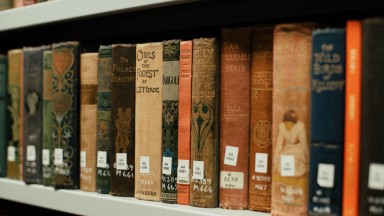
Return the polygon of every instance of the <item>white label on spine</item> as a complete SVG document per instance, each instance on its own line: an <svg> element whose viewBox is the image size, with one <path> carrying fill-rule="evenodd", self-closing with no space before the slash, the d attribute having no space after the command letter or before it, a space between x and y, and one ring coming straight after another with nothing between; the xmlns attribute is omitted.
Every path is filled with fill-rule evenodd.
<svg viewBox="0 0 384 216"><path fill-rule="evenodd" d="M43 149L42 152L42 164L46 166L50 165L50 150L48 149Z"/></svg>
<svg viewBox="0 0 384 216"><path fill-rule="evenodd" d="M127 153L116 153L116 169L119 170L126 170L128 169L127 158Z"/></svg>
<svg viewBox="0 0 384 216"><path fill-rule="evenodd" d="M27 150L26 148L27 152L26 159L28 161L36 161L36 146L34 145L27 145Z"/></svg>
<svg viewBox="0 0 384 216"><path fill-rule="evenodd" d="M334 186L334 182L335 166L332 164L326 164L320 163L318 164L317 183L322 187L329 188L333 188Z"/></svg>
<svg viewBox="0 0 384 216"><path fill-rule="evenodd" d="M221 171L220 174L220 186L221 188L232 189L243 189L244 185L244 173L242 172L235 172Z"/></svg>
<svg viewBox="0 0 384 216"><path fill-rule="evenodd" d="M8 146L7 151L7 160L10 161L15 161L16 159L16 148L13 146Z"/></svg>
<svg viewBox="0 0 384 216"><path fill-rule="evenodd" d="M384 190L384 164L375 163L371 163L369 167L368 187L369 189L380 190Z"/></svg>
<svg viewBox="0 0 384 216"><path fill-rule="evenodd" d="M204 178L204 161L193 161L193 170L192 179L203 180Z"/></svg>
<svg viewBox="0 0 384 216"><path fill-rule="evenodd" d="M146 174L150 173L150 166L149 168L150 164L150 160L149 156L140 156L140 173Z"/></svg>
<svg viewBox="0 0 384 216"><path fill-rule="evenodd" d="M295 172L295 162L294 155L282 155L281 158L280 162L281 162L280 166L281 168L281 176L294 176Z"/></svg>
<svg viewBox="0 0 384 216"><path fill-rule="evenodd" d="M226 146L224 162L224 164L232 166L236 166L237 164L238 151L238 147L228 146Z"/></svg>
<svg viewBox="0 0 384 216"><path fill-rule="evenodd" d="M179 184L189 184L189 160L178 159L178 165L177 182Z"/></svg>
<svg viewBox="0 0 384 216"><path fill-rule="evenodd" d="M55 148L54 151L54 165L62 165L63 163L63 149L59 148Z"/></svg>
<svg viewBox="0 0 384 216"><path fill-rule="evenodd" d="M162 174L169 175L171 175L172 163L172 157L163 157L162 170Z"/></svg>
<svg viewBox="0 0 384 216"><path fill-rule="evenodd" d="M107 152L105 151L98 151L97 154L97 167L100 168L107 168Z"/></svg>
<svg viewBox="0 0 384 216"><path fill-rule="evenodd" d="M255 156L255 172L260 173L267 173L268 169L268 154L266 153L256 153Z"/></svg>
<svg viewBox="0 0 384 216"><path fill-rule="evenodd" d="M86 152L85 151L81 151L80 154L80 166L83 168L87 167L86 166Z"/></svg>

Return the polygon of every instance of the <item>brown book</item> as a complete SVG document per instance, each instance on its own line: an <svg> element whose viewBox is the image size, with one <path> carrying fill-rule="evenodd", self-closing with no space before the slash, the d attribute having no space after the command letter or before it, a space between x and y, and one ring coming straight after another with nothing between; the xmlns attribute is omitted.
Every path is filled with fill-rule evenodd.
<svg viewBox="0 0 384 216"><path fill-rule="evenodd" d="M97 83L98 53L85 53L81 54L80 63L81 66L80 71L80 190L87 191L96 192L96 149L97 151L96 140L97 98Z"/></svg>
<svg viewBox="0 0 384 216"><path fill-rule="evenodd" d="M220 91L220 175L219 204L221 208L232 209L248 209L248 178L249 156L249 129L250 99L250 84L251 62L251 27L241 27L239 28L226 28L222 29L221 36Z"/></svg>
<svg viewBox="0 0 384 216"><path fill-rule="evenodd" d="M179 90L179 102L178 121L179 119L178 128L178 162L177 185L177 204L189 205L190 187L190 145L191 137L190 139L191 125L191 99L192 77L192 39L187 41L180 41L180 57Z"/></svg>
<svg viewBox="0 0 384 216"><path fill-rule="evenodd" d="M137 44L136 55L136 69L137 73L136 98L136 121L135 125L136 143L135 161L138 167L135 171L135 198L139 199L157 201L161 201L161 180L162 172L161 167L162 151L162 101L163 87L162 83L163 79L163 42L156 42L154 43L149 43Z"/></svg>
<svg viewBox="0 0 384 216"><path fill-rule="evenodd" d="M248 209L258 211L270 212L271 208L272 168L272 102L273 72L273 26L255 26L252 31L252 50L251 85L250 137L249 184L249 204Z"/></svg>
<svg viewBox="0 0 384 216"><path fill-rule="evenodd" d="M272 215L307 215L308 195L309 163L309 141L310 119L311 67L311 61L312 31L315 26L311 23L295 23L291 24L280 24L276 26L274 32L273 55L273 112L272 117L273 121L272 126L273 157L272 164L272 202L271 211Z"/></svg>
<svg viewBox="0 0 384 216"><path fill-rule="evenodd" d="M192 93L191 148L191 162L192 172L190 189L191 191L190 202L191 206L213 208L218 207L219 147L219 55L219 41L215 38L200 38L193 40Z"/></svg>

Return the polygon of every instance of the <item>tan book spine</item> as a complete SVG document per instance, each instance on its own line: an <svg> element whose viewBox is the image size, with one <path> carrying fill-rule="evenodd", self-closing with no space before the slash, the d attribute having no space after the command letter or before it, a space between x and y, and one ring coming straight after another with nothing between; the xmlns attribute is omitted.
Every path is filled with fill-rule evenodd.
<svg viewBox="0 0 384 216"><path fill-rule="evenodd" d="M97 109L97 83L98 53L81 53L80 84L80 155L80 190L87 191L96 192L96 155L97 147L96 143Z"/></svg>
<svg viewBox="0 0 384 216"><path fill-rule="evenodd" d="M161 201L161 185L162 137L162 114L163 74L163 46L162 42L149 43L137 44L136 51L136 70L137 74L136 85L136 111L135 134L136 138L135 159L135 164L138 166L135 170L135 198L139 199L157 201Z"/></svg>
<svg viewBox="0 0 384 216"><path fill-rule="evenodd" d="M294 216L307 215L308 196L309 164L309 141L310 119L311 67L311 62L312 32L314 25L310 23L295 23L291 24L281 24L277 25L274 31L273 58L273 112L272 117L273 121L272 128L273 155L272 190L272 207L271 211L272 215L290 215Z"/></svg>
<svg viewBox="0 0 384 216"><path fill-rule="evenodd" d="M248 178L249 156L249 125L250 103L250 83L251 61L251 31L250 27L242 27L240 28L224 28L221 32L221 60L220 71L221 75L220 92L220 175L219 204L221 208L234 209L248 209Z"/></svg>

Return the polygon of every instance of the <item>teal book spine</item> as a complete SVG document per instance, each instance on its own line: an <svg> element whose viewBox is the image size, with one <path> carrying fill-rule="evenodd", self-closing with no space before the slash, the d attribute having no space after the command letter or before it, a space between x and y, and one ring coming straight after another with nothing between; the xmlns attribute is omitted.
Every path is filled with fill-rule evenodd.
<svg viewBox="0 0 384 216"><path fill-rule="evenodd" d="M0 177L6 177L7 175L7 155L8 129L8 125L9 125L7 108L8 100L8 87L7 82L8 84L7 75L8 75L7 68L7 56L3 55L0 55Z"/></svg>

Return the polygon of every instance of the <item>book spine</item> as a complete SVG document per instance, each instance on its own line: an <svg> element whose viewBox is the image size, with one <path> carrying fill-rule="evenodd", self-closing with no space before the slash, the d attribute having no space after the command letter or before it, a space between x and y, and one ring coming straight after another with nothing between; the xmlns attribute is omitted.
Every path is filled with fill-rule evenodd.
<svg viewBox="0 0 384 216"><path fill-rule="evenodd" d="M180 50L180 40L163 41L163 83L162 106L162 167L161 190L161 202L175 204L177 203L177 178L178 156L178 112L179 84Z"/></svg>
<svg viewBox="0 0 384 216"><path fill-rule="evenodd" d="M121 196L128 196L133 197L135 188L135 178L138 178L135 174L135 147L136 143L135 126L136 112L135 103L136 97L135 93L136 79L136 45L118 44L112 46L112 65L111 88L111 105L112 141L110 149L111 163L111 176L110 191L112 195Z"/></svg>
<svg viewBox="0 0 384 216"><path fill-rule="evenodd" d="M383 71L384 65L383 57L384 43L384 17L376 18L372 17L363 20L362 61L362 84L361 107L361 148L360 173L360 215L383 215L384 213L384 147L384 128L383 124L384 118L384 75Z"/></svg>
<svg viewBox="0 0 384 216"><path fill-rule="evenodd" d="M190 145L191 137L190 139L191 129L191 99L192 77L192 40L186 41L180 41L180 68L179 77L179 102L178 121L179 119L178 128L178 156L177 191L177 203L184 205L189 205L190 187Z"/></svg>
<svg viewBox="0 0 384 216"><path fill-rule="evenodd" d="M25 6L35 4L37 3L37 0L23 0L23 6Z"/></svg>
<svg viewBox="0 0 384 216"><path fill-rule="evenodd" d="M341 215L342 201L343 158L344 142L345 86L345 28L329 28L313 30L312 47L311 99L311 142L310 151L309 200L308 211L310 215Z"/></svg>
<svg viewBox="0 0 384 216"><path fill-rule="evenodd" d="M97 135L96 139L97 147L97 165L96 188L97 192L103 194L109 194L110 190L110 163L111 133L111 86L112 64L112 46L110 45L108 46L102 45L99 47L98 66L98 74L97 97Z"/></svg>
<svg viewBox="0 0 384 216"><path fill-rule="evenodd" d="M193 39L192 93L191 150L192 175L190 188L191 192L190 199L191 206L213 208L218 207L218 202L219 150L219 79L220 75L219 70L219 43L217 38L200 38L198 39Z"/></svg>
<svg viewBox="0 0 384 216"><path fill-rule="evenodd" d="M22 57L23 53L22 49L16 49L8 51L8 92L10 96L10 103L8 106L8 110L10 114L11 120L11 137L9 140L7 150L7 177L11 179L21 179L20 177L22 172L21 168L22 162L22 119L22 115L23 109L21 108L22 96L22 70L23 64Z"/></svg>
<svg viewBox="0 0 384 216"><path fill-rule="evenodd" d="M0 11L10 9L12 8L12 0L0 0Z"/></svg>
<svg viewBox="0 0 384 216"><path fill-rule="evenodd" d="M5 55L0 55L0 177L6 177L7 175L7 156L6 152L7 152L8 131L9 125L7 108L8 100L8 80L7 75L8 77L7 64L7 56Z"/></svg>
<svg viewBox="0 0 384 216"><path fill-rule="evenodd" d="M94 52L89 53L82 53L80 59L81 68L80 69L80 121L81 119L80 128L80 190L87 191L96 192L96 152L97 146L96 146L97 112L97 83L98 79L97 75L98 59L98 53Z"/></svg>
<svg viewBox="0 0 384 216"><path fill-rule="evenodd" d="M12 0L12 7L15 8L24 6L24 5L23 1L25 0Z"/></svg>
<svg viewBox="0 0 384 216"><path fill-rule="evenodd" d="M43 133L42 165L42 184L46 186L52 186L52 158L53 160L52 149L52 51L48 50L43 52L43 129Z"/></svg>
<svg viewBox="0 0 384 216"><path fill-rule="evenodd" d="M162 83L163 75L163 42L155 42L153 43L145 43L137 45L136 58L137 75L136 98L136 119L135 130L137 142L135 157L136 162L139 166L135 173L136 179L135 198L139 199L157 201L161 201L161 179L162 131L162 101L163 87Z"/></svg>
<svg viewBox="0 0 384 216"><path fill-rule="evenodd" d="M54 43L52 47L53 54L53 60L52 64L53 68L52 81L52 105L53 109L52 116L53 120L52 129L52 142L54 154L53 180L53 184L56 189L79 189L80 157L80 144L79 129L80 105L79 101L80 91L80 44L76 41L70 41L68 42Z"/></svg>
<svg viewBox="0 0 384 216"><path fill-rule="evenodd" d="M220 208L233 209L248 209L248 190L249 158L249 128L250 106L250 85L251 63L251 31L250 27L243 27L241 28L225 28L221 30L220 69L220 121L220 175L219 204Z"/></svg>
<svg viewBox="0 0 384 216"><path fill-rule="evenodd" d="M362 22L359 20L352 20L347 21L346 32L346 64L345 69L346 73L345 100L345 114L344 159L342 206L342 215L347 216L359 216L359 187L360 165L360 132L361 92L361 72L362 36Z"/></svg>
<svg viewBox="0 0 384 216"><path fill-rule="evenodd" d="M312 32L314 25L310 23L293 23L289 24L279 24L275 26L273 40L273 70L272 135L273 151L272 168L272 195L271 211L272 215L308 215L308 201L309 146L310 113L311 73L311 60Z"/></svg>
<svg viewBox="0 0 384 216"><path fill-rule="evenodd" d="M273 27L269 26L260 26L252 28L252 48L251 79L250 102L251 106L250 113L250 143L249 166L249 204L248 208L251 210L267 212L271 211L272 172L272 101L273 79Z"/></svg>

